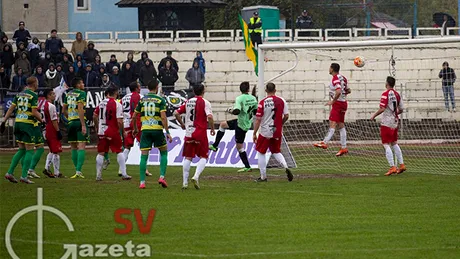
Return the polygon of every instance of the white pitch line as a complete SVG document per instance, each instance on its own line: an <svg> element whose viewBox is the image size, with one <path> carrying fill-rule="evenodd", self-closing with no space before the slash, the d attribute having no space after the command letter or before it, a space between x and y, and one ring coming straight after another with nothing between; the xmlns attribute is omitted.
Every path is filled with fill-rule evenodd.
<svg viewBox="0 0 460 259"><path fill-rule="evenodd" d="M218 188L231 189L242 189L260 191L278 192L287 193L292 193L311 194L319 195L334 196L344 196L344 194L338 193L328 193L318 192L290 190L286 190L274 189L276 190L270 189L271 190L260 188L240 187L218 186L220 185L210 185L206 184L206 187Z"/></svg>

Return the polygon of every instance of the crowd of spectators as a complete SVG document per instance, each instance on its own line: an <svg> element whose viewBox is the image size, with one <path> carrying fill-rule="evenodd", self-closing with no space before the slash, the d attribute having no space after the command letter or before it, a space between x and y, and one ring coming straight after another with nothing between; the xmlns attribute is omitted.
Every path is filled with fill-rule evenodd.
<svg viewBox="0 0 460 259"><path fill-rule="evenodd" d="M142 85L147 85L151 80L156 79L160 81L164 90L173 91L179 78L178 73L179 69L178 62L172 56L172 52L167 50L166 57L161 60L157 68L149 57L147 52L142 52L141 59L134 61L134 52L129 52L125 61L119 62L115 54L110 55L110 60L104 63L94 42L85 40L80 32L76 34L75 39L69 52L55 29L51 30L50 37L44 42L40 42L38 38L32 37L26 28L24 22L20 22L19 27L14 34L15 47L8 42L8 36L0 29L0 88L16 91L21 91L26 84L26 78L32 75L38 78L39 86L53 88L59 86L69 85L74 77L82 77L86 87L106 87L114 85L120 88L122 93L132 82L137 81ZM197 52L192 65L185 78L189 83L190 87L197 84L201 84L204 80L206 65L201 52Z"/></svg>

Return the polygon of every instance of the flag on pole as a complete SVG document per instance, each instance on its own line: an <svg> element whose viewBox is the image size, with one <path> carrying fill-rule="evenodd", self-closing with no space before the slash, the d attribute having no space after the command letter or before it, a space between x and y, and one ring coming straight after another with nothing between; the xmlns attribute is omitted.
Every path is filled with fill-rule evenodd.
<svg viewBox="0 0 460 259"><path fill-rule="evenodd" d="M247 24L239 14L239 19L241 27L244 40L246 54L249 59L251 60L254 65L254 67L256 75L258 75L258 52L256 48L254 46L250 38L248 26Z"/></svg>

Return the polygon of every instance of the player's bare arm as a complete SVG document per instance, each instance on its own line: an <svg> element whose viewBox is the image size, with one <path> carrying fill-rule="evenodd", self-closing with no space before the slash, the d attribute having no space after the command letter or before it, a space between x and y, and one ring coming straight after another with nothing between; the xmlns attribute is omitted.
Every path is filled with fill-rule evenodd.
<svg viewBox="0 0 460 259"><path fill-rule="evenodd" d="M284 116L283 114L283 122L282 120L283 124L283 125L287 122L289 118L289 114L285 114Z"/></svg>
<svg viewBox="0 0 460 259"><path fill-rule="evenodd" d="M214 120L212 114L210 114L207 116L209 125L211 129L210 133L212 137L213 136L215 135Z"/></svg>
<svg viewBox="0 0 460 259"><path fill-rule="evenodd" d="M117 122L119 129L121 129L123 137L126 138L126 130L125 132L124 127L123 118L119 118L118 117Z"/></svg>
<svg viewBox="0 0 460 259"><path fill-rule="evenodd" d="M256 143L257 143L257 133L260 127L261 121L261 117L256 117L255 121L254 122L253 138L253 142Z"/></svg>
<svg viewBox="0 0 460 259"><path fill-rule="evenodd" d="M68 104L63 104L63 113L65 118L68 119Z"/></svg>
<svg viewBox="0 0 460 259"><path fill-rule="evenodd" d="M85 116L84 105L83 103L78 103L78 113L80 122L82 126L82 134L85 135L87 134L86 125L84 117Z"/></svg>
<svg viewBox="0 0 460 259"><path fill-rule="evenodd" d="M137 116L139 112L135 111L133 114L131 120L132 118L133 126L133 136L137 136L137 135L139 132L139 130L137 126L137 121L138 117L137 119L138 116Z"/></svg>
<svg viewBox="0 0 460 259"><path fill-rule="evenodd" d="M374 119L385 111L385 108L384 107L380 107L380 108L371 118L371 120L375 120Z"/></svg>
<svg viewBox="0 0 460 259"><path fill-rule="evenodd" d="M42 115L39 113L37 108L32 108L32 115L36 118L38 122L43 123Z"/></svg>
<svg viewBox="0 0 460 259"><path fill-rule="evenodd" d="M99 118L98 114L94 113L93 116L93 121L95 126L95 130L96 134L98 134L99 126L98 128L99 122Z"/></svg>
<svg viewBox="0 0 460 259"><path fill-rule="evenodd" d="M163 127L166 131L166 136L170 144L172 142L172 138L170 134L169 129L168 120L166 115L166 111L163 111L159 114L161 114L161 119Z"/></svg>
<svg viewBox="0 0 460 259"><path fill-rule="evenodd" d="M341 94L341 89L336 89L335 92L334 98L325 105L325 106L329 106L334 104L337 101Z"/></svg>
<svg viewBox="0 0 460 259"><path fill-rule="evenodd" d="M6 127L5 126L7 121L10 117L11 115L14 111L16 107L16 105L15 104L11 104L11 105L8 110L6 114L5 115L3 122L2 121L0 128L1 126L0 132L2 133L4 132Z"/></svg>
<svg viewBox="0 0 460 259"><path fill-rule="evenodd" d="M185 125L182 120L181 115L176 111L175 110L174 115L175 117L177 122L179 123L182 129L185 129Z"/></svg>

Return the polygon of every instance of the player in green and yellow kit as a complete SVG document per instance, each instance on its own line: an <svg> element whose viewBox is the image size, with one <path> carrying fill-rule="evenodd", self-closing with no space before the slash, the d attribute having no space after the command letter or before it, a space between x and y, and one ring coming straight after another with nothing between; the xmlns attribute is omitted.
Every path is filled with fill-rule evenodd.
<svg viewBox="0 0 460 259"><path fill-rule="evenodd" d="M85 160L86 150L85 152L86 145L89 141L89 130L86 121L85 115L86 99L87 95L84 89L83 79L77 77L72 80L71 84L73 88L73 90L67 94L64 100L63 110L64 114L68 121L68 141L71 146L71 155L73 163L76 169L76 174L70 178L84 178L81 170Z"/></svg>
<svg viewBox="0 0 460 259"><path fill-rule="evenodd" d="M35 92L38 88L38 80L34 77L29 77L27 80L27 85L25 89L15 97L12 104L7 112L1 125L0 130L3 133L5 129L5 124L15 110L16 112L16 118L14 128L14 133L19 146L19 149L13 158L5 178L11 182L17 183L17 181L13 175L15 169L18 163L23 159L22 170L22 174L20 180L21 182L29 184L34 183L27 178L28 170L30 167L32 161L35 161L34 156L34 148L38 141L39 137L43 138L40 129L37 133L35 124L43 122L41 114L37 111L38 103L38 96Z"/></svg>
<svg viewBox="0 0 460 259"><path fill-rule="evenodd" d="M164 178L166 171L168 155L167 144L163 130L165 128L168 140L171 144L172 140L168 128L168 121L166 115L166 100L156 94L158 91L158 81L154 79L148 83L149 93L141 98L132 117L132 123L134 127L133 136L137 136L140 130L142 131L140 145L141 152L140 171L140 184L139 188L144 189L145 187L145 178L148 155L152 147L152 145L160 150L160 176L158 183L162 185L163 188L167 188L167 183ZM138 129L137 121L139 112L140 113L141 129Z"/></svg>
<svg viewBox="0 0 460 259"><path fill-rule="evenodd" d="M249 82L241 82L240 87L241 95L237 97L233 108L229 108L227 112L233 115L237 115L239 117L237 119L221 122L218 133L217 131L215 142L208 148L213 151L217 151L219 144L225 133L225 129L235 130L235 135L236 147L239 153L241 160L246 167L237 171L240 172L247 172L251 171L251 167L250 167L247 154L243 146L247 131L251 128L252 124L252 119L255 114L257 110L258 104L257 100L254 96L249 93L250 86Z"/></svg>

